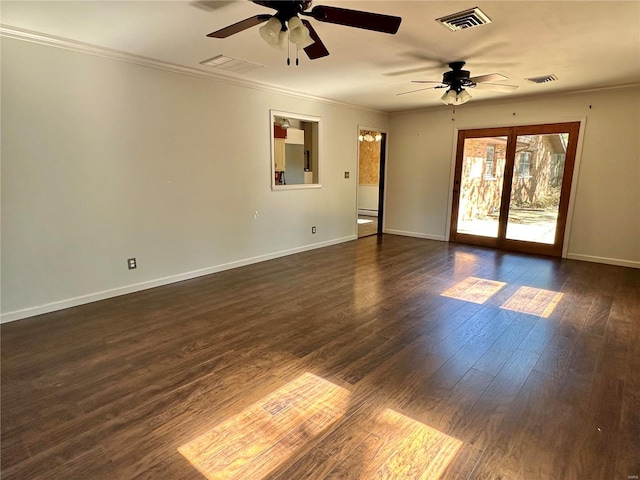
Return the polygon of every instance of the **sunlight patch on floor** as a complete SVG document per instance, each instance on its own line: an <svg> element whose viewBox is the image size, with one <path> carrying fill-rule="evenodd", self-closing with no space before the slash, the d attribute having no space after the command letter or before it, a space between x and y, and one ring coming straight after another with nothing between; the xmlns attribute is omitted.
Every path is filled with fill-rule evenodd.
<svg viewBox="0 0 640 480"><path fill-rule="evenodd" d="M371 220L359 218L358 217L357 222L358 224L362 224L373 223L373 221Z"/></svg>
<svg viewBox="0 0 640 480"><path fill-rule="evenodd" d="M294 453L296 449L320 433L345 414L349 404L349 391L310 373L305 373L299 377L238 414L178 449L181 454L208 479L262 479Z"/></svg>
<svg viewBox="0 0 640 480"><path fill-rule="evenodd" d="M464 442L390 409L385 409L376 419L376 427L386 434L381 442L376 441L376 435L368 447L370 456L366 454L361 460L359 480L372 479L439 479L456 455Z"/></svg>
<svg viewBox="0 0 640 480"><path fill-rule="evenodd" d="M500 308L527 314L548 318L562 298L563 293L525 286L521 286L509 299L502 304ZM483 304L504 287L507 283L473 277L469 277L441 293L444 296L478 304Z"/></svg>
<svg viewBox="0 0 640 480"><path fill-rule="evenodd" d="M562 298L563 294L559 292L546 290L531 287L521 286L500 308L542 317L548 318Z"/></svg>
<svg viewBox="0 0 640 480"><path fill-rule="evenodd" d="M208 480L237 479L262 480L277 469L310 441L329 431L350 409L351 394L348 390L307 372L224 422L214 427L192 441L179 447L178 451ZM349 444L349 435L337 435L343 457L335 469L346 469L358 479L381 478L395 479L406 478L439 478L462 446L462 442L424 424L387 408L374 417L374 422L365 419L353 428L370 428L365 439Z"/></svg>
<svg viewBox="0 0 640 480"><path fill-rule="evenodd" d="M441 293L442 296L448 297L479 304L483 304L491 297L504 287L507 283L473 277L469 277Z"/></svg>

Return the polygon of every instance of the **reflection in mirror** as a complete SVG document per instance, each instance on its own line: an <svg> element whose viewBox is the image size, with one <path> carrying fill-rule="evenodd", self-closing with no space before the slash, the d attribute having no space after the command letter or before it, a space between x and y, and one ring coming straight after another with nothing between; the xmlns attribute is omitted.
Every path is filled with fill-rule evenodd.
<svg viewBox="0 0 640 480"><path fill-rule="evenodd" d="M271 115L272 189L301 188L320 188L319 175L319 130L320 118L292 113L271 110Z"/></svg>

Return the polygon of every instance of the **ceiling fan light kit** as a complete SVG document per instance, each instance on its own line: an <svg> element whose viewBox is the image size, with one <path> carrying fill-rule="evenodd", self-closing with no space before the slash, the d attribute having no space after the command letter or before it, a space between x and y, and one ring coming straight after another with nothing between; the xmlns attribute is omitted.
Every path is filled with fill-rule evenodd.
<svg viewBox="0 0 640 480"><path fill-rule="evenodd" d="M267 44L274 45L278 44L280 34L282 27L280 20L275 17L271 17L259 30L259 33L262 38Z"/></svg>
<svg viewBox="0 0 640 480"><path fill-rule="evenodd" d="M463 89L456 97L459 102L458 104L463 104L470 100L472 98L468 91Z"/></svg>
<svg viewBox="0 0 640 480"><path fill-rule="evenodd" d="M300 49L303 49L313 44L314 40L311 38L309 30L302 22L299 17L292 17L285 24L279 19L274 16L269 19L259 30L261 38L272 47L283 50L287 41L287 32L288 34L288 40Z"/></svg>
<svg viewBox="0 0 640 480"><path fill-rule="evenodd" d="M288 22L289 36L291 42L298 46L298 48L305 48L313 44L314 40L310 36L309 29L305 27L299 17L295 16L295 17L290 18Z"/></svg>
<svg viewBox="0 0 640 480"><path fill-rule="evenodd" d="M460 89L459 92L451 88L445 92L445 94L441 97L441 101L446 105L459 105L463 104L467 102L472 98L470 94L464 89Z"/></svg>

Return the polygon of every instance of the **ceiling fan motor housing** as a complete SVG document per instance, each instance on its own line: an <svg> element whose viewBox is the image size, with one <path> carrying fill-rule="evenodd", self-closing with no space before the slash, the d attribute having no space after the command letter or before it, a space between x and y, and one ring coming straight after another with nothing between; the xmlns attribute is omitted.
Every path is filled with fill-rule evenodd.
<svg viewBox="0 0 640 480"><path fill-rule="evenodd" d="M277 10L276 13L272 16L281 21L282 27L282 31L287 31L287 26L286 22L292 17L296 17L301 13L307 10L312 4L312 0L299 0L279 1L267 0L263 1L255 0L253 3Z"/></svg>
<svg viewBox="0 0 640 480"><path fill-rule="evenodd" d="M470 80L470 72L462 69L466 62L451 62L449 65L452 70L443 74L443 83L449 85L458 92L464 87L476 86L474 82Z"/></svg>
<svg viewBox="0 0 640 480"><path fill-rule="evenodd" d="M298 13L306 10L311 7L313 1L309 0L290 0L286 1L278 0L251 0L255 3L262 6L276 10L276 11L285 10Z"/></svg>

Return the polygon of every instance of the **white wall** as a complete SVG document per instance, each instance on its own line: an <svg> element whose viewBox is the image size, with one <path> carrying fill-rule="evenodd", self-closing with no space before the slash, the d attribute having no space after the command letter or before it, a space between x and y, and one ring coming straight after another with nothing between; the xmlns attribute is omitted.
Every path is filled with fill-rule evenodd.
<svg viewBox="0 0 640 480"><path fill-rule="evenodd" d="M7 321L289 253L356 238L354 216L356 204L357 124L388 126L388 114L235 85L18 40L2 38L2 231L2 320ZM273 192L270 187L270 108L322 117L320 189ZM138 269L129 271L125 263L128 257L137 257ZM350 179L344 179L344 170L353 172ZM317 235L311 235L311 225L317 226Z"/></svg>
<svg viewBox="0 0 640 480"><path fill-rule="evenodd" d="M496 103L471 102L455 109L455 115L449 107L391 114L387 175L386 231L428 238L446 239L450 203L451 177L454 158L456 129L559 122L586 118L577 182L573 192L574 206L568 241L568 257L586 260L640 267L640 89L635 87L550 96Z"/></svg>
<svg viewBox="0 0 640 480"><path fill-rule="evenodd" d="M358 209L377 213L378 209L379 193L379 185L359 185L357 194L358 202Z"/></svg>

